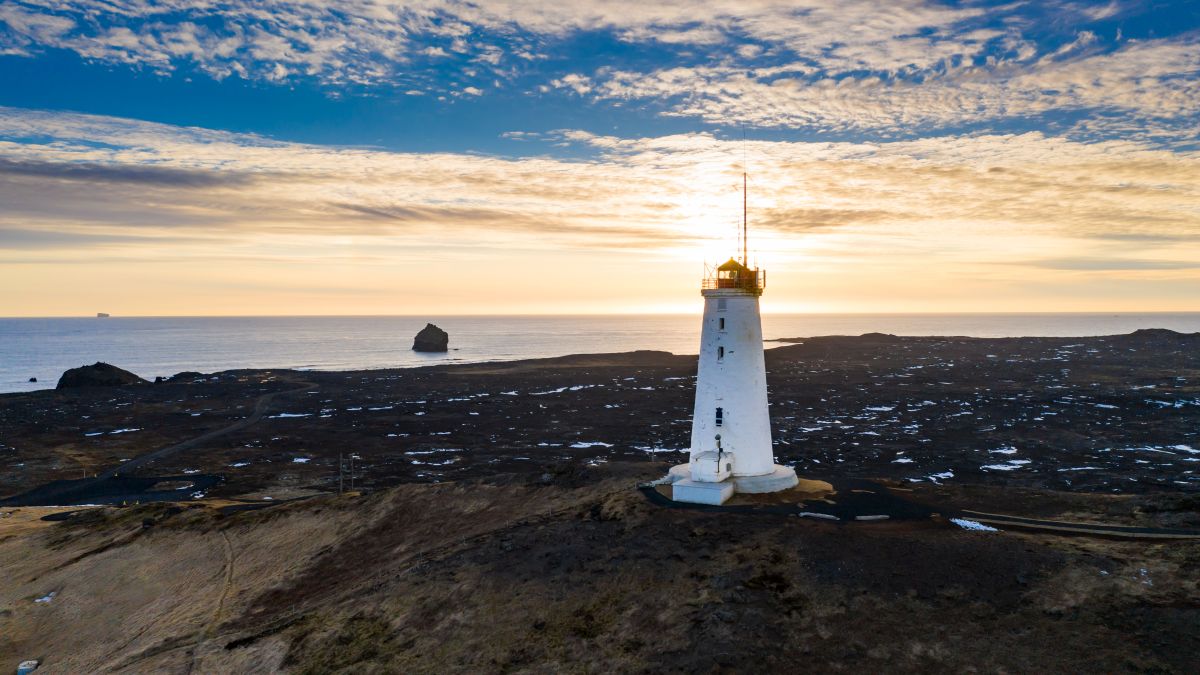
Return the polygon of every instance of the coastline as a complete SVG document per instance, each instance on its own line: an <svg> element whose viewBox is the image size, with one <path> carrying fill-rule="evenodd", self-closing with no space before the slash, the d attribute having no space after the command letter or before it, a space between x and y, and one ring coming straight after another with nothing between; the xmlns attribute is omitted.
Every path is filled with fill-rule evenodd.
<svg viewBox="0 0 1200 675"><path fill-rule="evenodd" d="M602 352L625 352L640 349L664 350L678 354L696 354L700 330L695 315L631 315L627 316L289 317L63 319L0 320L0 390L19 391L46 388L66 369L97 361L112 362L150 381L184 371L215 372L243 369L294 369L336 371L406 367L445 363L495 362ZM1188 332L1200 331L1200 313L1141 314L763 314L763 331L767 340L879 332L912 336L961 335L976 337L1058 337L1115 335L1153 326ZM434 355L411 352L411 338L429 319L450 331L450 353Z"/></svg>
<svg viewBox="0 0 1200 675"><path fill-rule="evenodd" d="M361 664L425 673L450 661L472 671L520 670L532 662L639 671L700 670L725 662L764 671L794 669L797 663L907 664L913 671L967 671L987 662L1015 670L1088 670L1123 659L1154 670L1187 672L1194 660L1195 602L1197 540L1150 538L1199 529L1200 411L1200 336L1151 331L1103 338L964 339L884 336L807 338L766 352L776 454L807 478L840 486L833 512L864 502L911 505L887 520L825 521L769 499L720 513L660 504L635 487L660 476L683 456L691 414L695 357L647 352L346 372L235 370L156 384L0 395L1 499L46 483L131 465L120 504L87 508L0 507L0 561L14 581L0 593L0 653L50 655L70 670L324 671ZM177 500L137 504L149 491L172 492ZM180 447L139 465L137 458Z"/></svg>
<svg viewBox="0 0 1200 675"><path fill-rule="evenodd" d="M596 463L677 459L686 451L696 357L654 350L494 362L351 371L234 370L135 386L0 395L0 454L13 469L0 482L0 497L8 497L44 483L100 473L160 449L187 443L188 452L158 461L145 469L166 476L195 472L227 478L209 497L284 488L333 489L338 452L359 456L362 486L384 487L406 482L440 482L508 472L534 473L561 462ZM809 475L892 479L916 483L963 483L1126 493L1200 491L1200 336L1148 329L1127 335L1092 338L1012 338L905 337L876 334L799 339L766 351L776 460ZM276 392L279 397L258 423L206 443L204 435L247 419L260 396ZM302 381L314 384L311 391L287 392Z"/></svg>

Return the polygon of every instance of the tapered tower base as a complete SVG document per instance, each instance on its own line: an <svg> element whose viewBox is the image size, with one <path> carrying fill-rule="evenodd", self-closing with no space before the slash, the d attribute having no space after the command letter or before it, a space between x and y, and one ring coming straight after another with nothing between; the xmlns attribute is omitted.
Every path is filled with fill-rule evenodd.
<svg viewBox="0 0 1200 675"><path fill-rule="evenodd" d="M723 496L720 503L735 493L754 494L775 492L792 488L798 484L799 480L793 468L775 464L772 473L754 476L734 476L718 483L708 484L714 487L728 485L731 489L727 494L722 490ZM679 464L670 469L667 478L673 485L677 485L686 480L688 485L692 485L690 464ZM675 501L698 503L713 503L692 498L690 490L675 490Z"/></svg>

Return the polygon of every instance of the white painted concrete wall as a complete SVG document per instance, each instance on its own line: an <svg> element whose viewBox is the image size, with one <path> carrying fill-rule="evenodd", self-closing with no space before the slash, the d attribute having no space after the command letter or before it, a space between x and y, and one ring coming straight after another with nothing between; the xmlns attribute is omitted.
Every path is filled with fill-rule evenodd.
<svg viewBox="0 0 1200 675"><path fill-rule="evenodd" d="M738 289L713 289L701 291L705 299L691 444L691 456L716 450L715 435L720 433L722 450L735 453L734 476L769 475L774 469L759 303L757 295ZM723 423L719 428L715 423L717 407L723 408ZM724 330L720 326L720 319L725 319Z"/></svg>
<svg viewBox="0 0 1200 675"><path fill-rule="evenodd" d="M735 456L731 453L722 453L719 458L716 452L707 452L692 455L690 461L690 476L692 480L699 482L721 482L732 476L732 467L735 462Z"/></svg>

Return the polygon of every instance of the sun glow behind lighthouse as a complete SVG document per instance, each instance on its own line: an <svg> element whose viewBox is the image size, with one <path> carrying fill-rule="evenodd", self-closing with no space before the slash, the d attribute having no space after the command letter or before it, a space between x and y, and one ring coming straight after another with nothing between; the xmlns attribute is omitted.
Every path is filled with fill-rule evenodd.
<svg viewBox="0 0 1200 675"><path fill-rule="evenodd" d="M982 3L656 3L614 11L608 3L561 4L535 11L519 3L350 4L274 2L267 12L232 3L109 3L102 7L68 0L48 9L31 2L0 7L0 113L0 286L0 315L91 314L98 305L120 314L389 314L402 290L408 312L505 313L640 312L689 307L698 261L721 262L737 247L741 174L750 167L751 257L773 270L769 311L981 311L1051 311L1194 310L1200 289L1200 160L1194 132L1200 122L1200 18L1192 4ZM553 287L527 277L496 282L514 269L554 269ZM411 294L413 279L433 280Z"/></svg>

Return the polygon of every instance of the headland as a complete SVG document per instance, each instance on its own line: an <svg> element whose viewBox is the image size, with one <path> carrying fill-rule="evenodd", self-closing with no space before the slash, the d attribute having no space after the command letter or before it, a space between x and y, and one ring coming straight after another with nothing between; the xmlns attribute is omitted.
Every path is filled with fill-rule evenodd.
<svg viewBox="0 0 1200 675"><path fill-rule="evenodd" d="M181 375L165 382L0 395L0 500L0 560L12 581L0 595L0 657L38 658L68 670L280 669L301 672L380 668L429 673L446 666L485 672L562 669L719 671L724 668L784 670L808 667L909 671L1133 669L1184 672L1194 669L1200 611L1200 543L1025 528L960 518L964 512L1158 531L1200 529L1200 334L1140 331L1099 338L822 337L799 340L766 353L777 461L836 488L829 514L850 503L891 504L903 516L877 522L796 517L774 497L733 503L730 511L672 508L637 488L685 457L696 358L659 352L587 355L529 361L351 372L243 371ZM101 502L107 507L47 508Z"/></svg>

